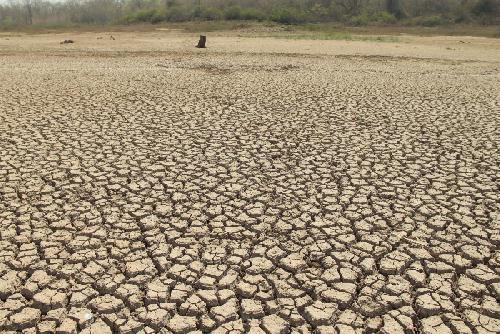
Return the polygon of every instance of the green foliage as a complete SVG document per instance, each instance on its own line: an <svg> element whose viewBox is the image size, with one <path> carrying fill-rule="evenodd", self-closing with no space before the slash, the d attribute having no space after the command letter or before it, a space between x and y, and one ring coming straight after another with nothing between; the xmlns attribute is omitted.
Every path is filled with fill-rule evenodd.
<svg viewBox="0 0 500 334"><path fill-rule="evenodd" d="M321 4L320 3L316 3L311 7L310 11L313 16L319 19L324 19L328 17L329 15L329 10Z"/></svg>
<svg viewBox="0 0 500 334"><path fill-rule="evenodd" d="M278 7L273 10L269 19L272 21L284 24L299 24L305 22L307 18L305 13L297 9L293 8L282 7Z"/></svg>
<svg viewBox="0 0 500 334"><path fill-rule="evenodd" d="M144 9L137 11L125 16L120 21L127 24L134 23L148 22L154 24L164 22L183 22L191 20L192 18L191 12L188 8L179 6L174 6L168 9L162 8L158 8Z"/></svg>
<svg viewBox="0 0 500 334"><path fill-rule="evenodd" d="M267 18L266 17L266 16L261 10L253 8L243 8L241 11L241 19L244 20L254 20L261 21Z"/></svg>
<svg viewBox="0 0 500 334"><path fill-rule="evenodd" d="M37 3L33 16L34 23L41 22L45 24L96 24L148 22L152 23L198 21L216 21L220 20L235 21L250 20L274 22L289 25L307 23L334 22L358 26L399 24L419 26L433 26L451 23L467 23L500 24L500 0L306 0L248 0L244 1L230 0L161 0L65 0L53 2L43 0ZM19 2L13 1L0 6L0 25L5 26L26 25L26 8Z"/></svg>
<svg viewBox="0 0 500 334"><path fill-rule="evenodd" d="M228 7L224 12L224 19L229 20L240 20L241 18L241 7L237 6L230 6L232 7Z"/></svg>
<svg viewBox="0 0 500 334"><path fill-rule="evenodd" d="M192 19L192 14L189 8L181 6L175 6L168 8L166 13L165 15L166 21L171 22L183 22L188 21Z"/></svg>
<svg viewBox="0 0 500 334"><path fill-rule="evenodd" d="M443 17L437 15L433 15L431 16L426 16L416 17L406 21L406 24L416 26L434 27L440 25L448 23Z"/></svg>
<svg viewBox="0 0 500 334"><path fill-rule="evenodd" d="M157 9L144 9L128 15L121 20L125 23L131 23L146 22L157 23L162 21L165 20L165 14Z"/></svg>
<svg viewBox="0 0 500 334"><path fill-rule="evenodd" d="M395 24L397 21L397 19L394 14L389 13L384 11L385 12L379 12L371 16L374 23L375 22L383 24Z"/></svg>
<svg viewBox="0 0 500 334"><path fill-rule="evenodd" d="M473 12L478 15L496 15L500 14L500 1L498 0L479 0L473 9Z"/></svg>
<svg viewBox="0 0 500 334"><path fill-rule="evenodd" d="M479 23L484 24L500 24L500 0L479 0L473 8L472 11L476 16Z"/></svg>
<svg viewBox="0 0 500 334"><path fill-rule="evenodd" d="M154 24L162 22L167 20L166 10L156 10L150 19L150 22Z"/></svg>
<svg viewBox="0 0 500 334"><path fill-rule="evenodd" d="M406 16L406 14L403 9L402 0L385 0L386 2L386 9L388 13L392 14L395 18L400 19Z"/></svg>
<svg viewBox="0 0 500 334"><path fill-rule="evenodd" d="M145 9L137 12L136 13L134 19L139 22L150 22L153 17L156 13L157 12L156 9Z"/></svg>
<svg viewBox="0 0 500 334"><path fill-rule="evenodd" d="M5 17L7 18L3 18L0 22L0 27L7 30L9 29L13 29L13 30L19 27L20 25L20 23L15 20L11 17Z"/></svg>
<svg viewBox="0 0 500 334"><path fill-rule="evenodd" d="M198 12L198 16L194 16L201 19L210 21L213 20L219 20L223 18L223 13L220 9L212 7L204 7Z"/></svg>
<svg viewBox="0 0 500 334"><path fill-rule="evenodd" d="M123 23L129 23L148 22L152 23L169 22L184 22L192 20L212 21L224 19L229 20L256 20L260 21L266 18L264 14L259 10L248 8L243 9L238 6L233 6L228 8L224 11L214 7L196 7L192 9L187 7L174 5L174 6L167 8L155 8L139 10L123 17L121 21Z"/></svg>
<svg viewBox="0 0 500 334"><path fill-rule="evenodd" d="M365 26L369 24L370 20L368 15L364 14L363 15L359 15L350 17L346 17L346 22L351 25L358 26Z"/></svg>
<svg viewBox="0 0 500 334"><path fill-rule="evenodd" d="M112 0L87 0L89 1L82 2L78 10L74 10L74 7L69 13L69 21L74 23L93 24L104 24L112 21L117 18L116 9L116 3ZM35 17L36 20L36 14Z"/></svg>
<svg viewBox="0 0 500 334"><path fill-rule="evenodd" d="M347 19L348 23L355 26L363 26L371 24L384 25L388 25L397 23L397 19L394 15L387 12L377 12L373 14L364 14L352 17Z"/></svg>
<svg viewBox="0 0 500 334"><path fill-rule="evenodd" d="M224 19L229 20L252 20L261 21L266 18L264 14L260 11L256 9L252 8L242 8L239 6L230 6L225 10L223 15Z"/></svg>

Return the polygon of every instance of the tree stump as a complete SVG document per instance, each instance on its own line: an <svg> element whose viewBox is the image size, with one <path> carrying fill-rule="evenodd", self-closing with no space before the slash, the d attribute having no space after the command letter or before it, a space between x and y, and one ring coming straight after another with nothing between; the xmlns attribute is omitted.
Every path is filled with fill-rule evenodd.
<svg viewBox="0 0 500 334"><path fill-rule="evenodd" d="M198 48L206 48L205 43L206 45L206 36L202 35L200 35L199 41L197 45L195 46Z"/></svg>

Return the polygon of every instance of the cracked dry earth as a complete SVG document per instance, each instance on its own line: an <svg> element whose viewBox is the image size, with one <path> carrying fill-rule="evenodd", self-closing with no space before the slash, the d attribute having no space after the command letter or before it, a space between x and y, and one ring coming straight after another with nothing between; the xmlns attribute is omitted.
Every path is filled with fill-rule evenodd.
<svg viewBox="0 0 500 334"><path fill-rule="evenodd" d="M0 333L354 333L491 334L500 332L500 255L498 175L499 61L479 59L445 59L414 57L334 55L323 50L332 42L318 42L306 55L266 53L267 39L256 53L178 50L137 54L95 51L5 52L0 56ZM382 51L392 46L378 43L372 46Z"/></svg>

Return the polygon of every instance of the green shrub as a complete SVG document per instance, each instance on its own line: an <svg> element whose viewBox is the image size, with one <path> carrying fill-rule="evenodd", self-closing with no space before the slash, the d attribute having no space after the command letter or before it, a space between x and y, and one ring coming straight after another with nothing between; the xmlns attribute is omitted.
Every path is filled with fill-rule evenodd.
<svg viewBox="0 0 500 334"><path fill-rule="evenodd" d="M347 23L351 25L358 26L364 26L369 24L370 23L370 19L368 15L364 14L360 15L354 16L353 17L347 18Z"/></svg>
<svg viewBox="0 0 500 334"><path fill-rule="evenodd" d="M318 3L317 3L311 7L310 12L314 18L321 20L326 19L328 18L329 14L328 8L325 7Z"/></svg>
<svg viewBox="0 0 500 334"><path fill-rule="evenodd" d="M151 22L151 18L156 14L156 10L154 9L143 9L145 10L141 10L134 13L129 14L122 18L122 21L126 23L147 22Z"/></svg>
<svg viewBox="0 0 500 334"><path fill-rule="evenodd" d="M476 4L472 9L472 11L476 17L478 23L486 25L500 24L500 0L479 0Z"/></svg>
<svg viewBox="0 0 500 334"><path fill-rule="evenodd" d="M407 15L404 9L403 1L401 0L385 0L386 9L388 13L392 15L396 18L399 19L405 18Z"/></svg>
<svg viewBox="0 0 500 334"><path fill-rule="evenodd" d="M397 22L397 18L392 14L384 11L385 12L379 12L374 15L373 16L373 20L378 23L383 24L394 24Z"/></svg>
<svg viewBox="0 0 500 334"><path fill-rule="evenodd" d="M445 23L443 19L440 16L436 15L432 15L434 16L430 16L424 17L425 18L421 21L421 25L429 27L437 26L442 24Z"/></svg>
<svg viewBox="0 0 500 334"><path fill-rule="evenodd" d="M150 8L152 9L146 9L140 10L134 13L129 14L123 17L120 22L126 23L149 22L154 24L168 20L168 16L170 12L168 13L163 9Z"/></svg>
<svg viewBox="0 0 500 334"><path fill-rule="evenodd" d="M128 24L133 23L133 15L131 14L129 14L124 16L120 18L119 18L117 22L120 24Z"/></svg>
<svg viewBox="0 0 500 334"><path fill-rule="evenodd" d="M265 19L265 15L260 11L256 9L252 8L242 8L238 6L231 6L224 11L224 16L223 14L224 19L229 20L256 20L260 21L264 19Z"/></svg>
<svg viewBox="0 0 500 334"><path fill-rule="evenodd" d="M473 8L473 12L477 15L496 15L500 14L500 1L496 0L479 0Z"/></svg>
<svg viewBox="0 0 500 334"><path fill-rule="evenodd" d="M165 15L167 21L172 22L182 22L189 21L192 17L191 13L189 9L181 6L175 6L168 8L168 9Z"/></svg>
<svg viewBox="0 0 500 334"><path fill-rule="evenodd" d="M20 22L15 21L12 17L8 16L3 18L0 20L0 26L1 30L5 29L6 30L14 28L19 26L20 24Z"/></svg>
<svg viewBox="0 0 500 334"><path fill-rule="evenodd" d="M384 11L385 12L379 12L372 14L368 14L366 13L348 18L347 17L347 22L352 25L357 26L362 26L375 23L381 25L394 24L398 21L394 15Z"/></svg>
<svg viewBox="0 0 500 334"><path fill-rule="evenodd" d="M208 21L217 20L219 20L223 18L223 14L222 11L216 8L212 7L207 7L209 8L205 8L201 11L201 15L200 18Z"/></svg>
<svg viewBox="0 0 500 334"><path fill-rule="evenodd" d="M196 7L192 12L192 17L198 19L210 21L214 20L218 20L223 18L223 12L219 9L212 7Z"/></svg>
<svg viewBox="0 0 500 334"><path fill-rule="evenodd" d="M302 23L306 21L306 15L302 12L294 8L277 8L272 11L270 19L273 21L284 24L298 24Z"/></svg>
<svg viewBox="0 0 500 334"><path fill-rule="evenodd" d="M470 9L466 6L460 6L453 11L450 16L450 20L454 22L455 23L472 23L474 22L474 18L472 14Z"/></svg>
<svg viewBox="0 0 500 334"><path fill-rule="evenodd" d="M167 20L167 16L165 11L163 10L157 10L152 16L150 20L150 22L154 24L162 22Z"/></svg>
<svg viewBox="0 0 500 334"><path fill-rule="evenodd" d="M135 13L134 21L139 22L151 22L152 17L156 14L156 9L144 9Z"/></svg>
<svg viewBox="0 0 500 334"><path fill-rule="evenodd" d="M242 20L254 20L261 21L265 19L266 15L261 11L257 9L251 8L242 8L241 11L240 16Z"/></svg>
<svg viewBox="0 0 500 334"><path fill-rule="evenodd" d="M445 23L441 16L435 15L431 16L426 16L416 17L411 20L410 21L412 25L416 25L428 27L432 27L440 25L444 23Z"/></svg>
<svg viewBox="0 0 500 334"><path fill-rule="evenodd" d="M228 7L224 12L224 18L227 20L240 20L241 18L241 8L238 6L230 6L232 7Z"/></svg>

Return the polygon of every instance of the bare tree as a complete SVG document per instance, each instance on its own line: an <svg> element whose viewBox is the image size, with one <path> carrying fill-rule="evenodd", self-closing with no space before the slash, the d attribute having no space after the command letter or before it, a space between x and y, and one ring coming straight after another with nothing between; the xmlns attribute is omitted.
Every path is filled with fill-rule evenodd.
<svg viewBox="0 0 500 334"><path fill-rule="evenodd" d="M32 25L33 21L33 11L32 13L33 1L31 0L23 0L25 8L26 8L26 24L28 25Z"/></svg>
<svg viewBox="0 0 500 334"><path fill-rule="evenodd" d="M387 12L391 13L392 14L397 18L401 18L405 16L404 12L402 8L401 0L386 0L385 4Z"/></svg>
<svg viewBox="0 0 500 334"><path fill-rule="evenodd" d="M335 0L336 4L345 10L346 13L350 15L358 14L360 11L364 2L364 0Z"/></svg>
<svg viewBox="0 0 500 334"><path fill-rule="evenodd" d="M481 22L487 24L498 24L500 16L500 0L0 0L0 26L21 25L59 23L76 23L99 24L118 22L122 19L126 22L149 21L153 17L168 21L177 21L197 19L201 17L204 10L213 10L225 14L226 10L233 9L236 3L239 8L241 18L245 12L249 19L273 19L274 7L288 10L291 14L311 18L311 20L331 21L347 19L365 12L370 15L383 11L388 11L398 19L433 16L444 16L451 19L455 18L468 22Z"/></svg>

